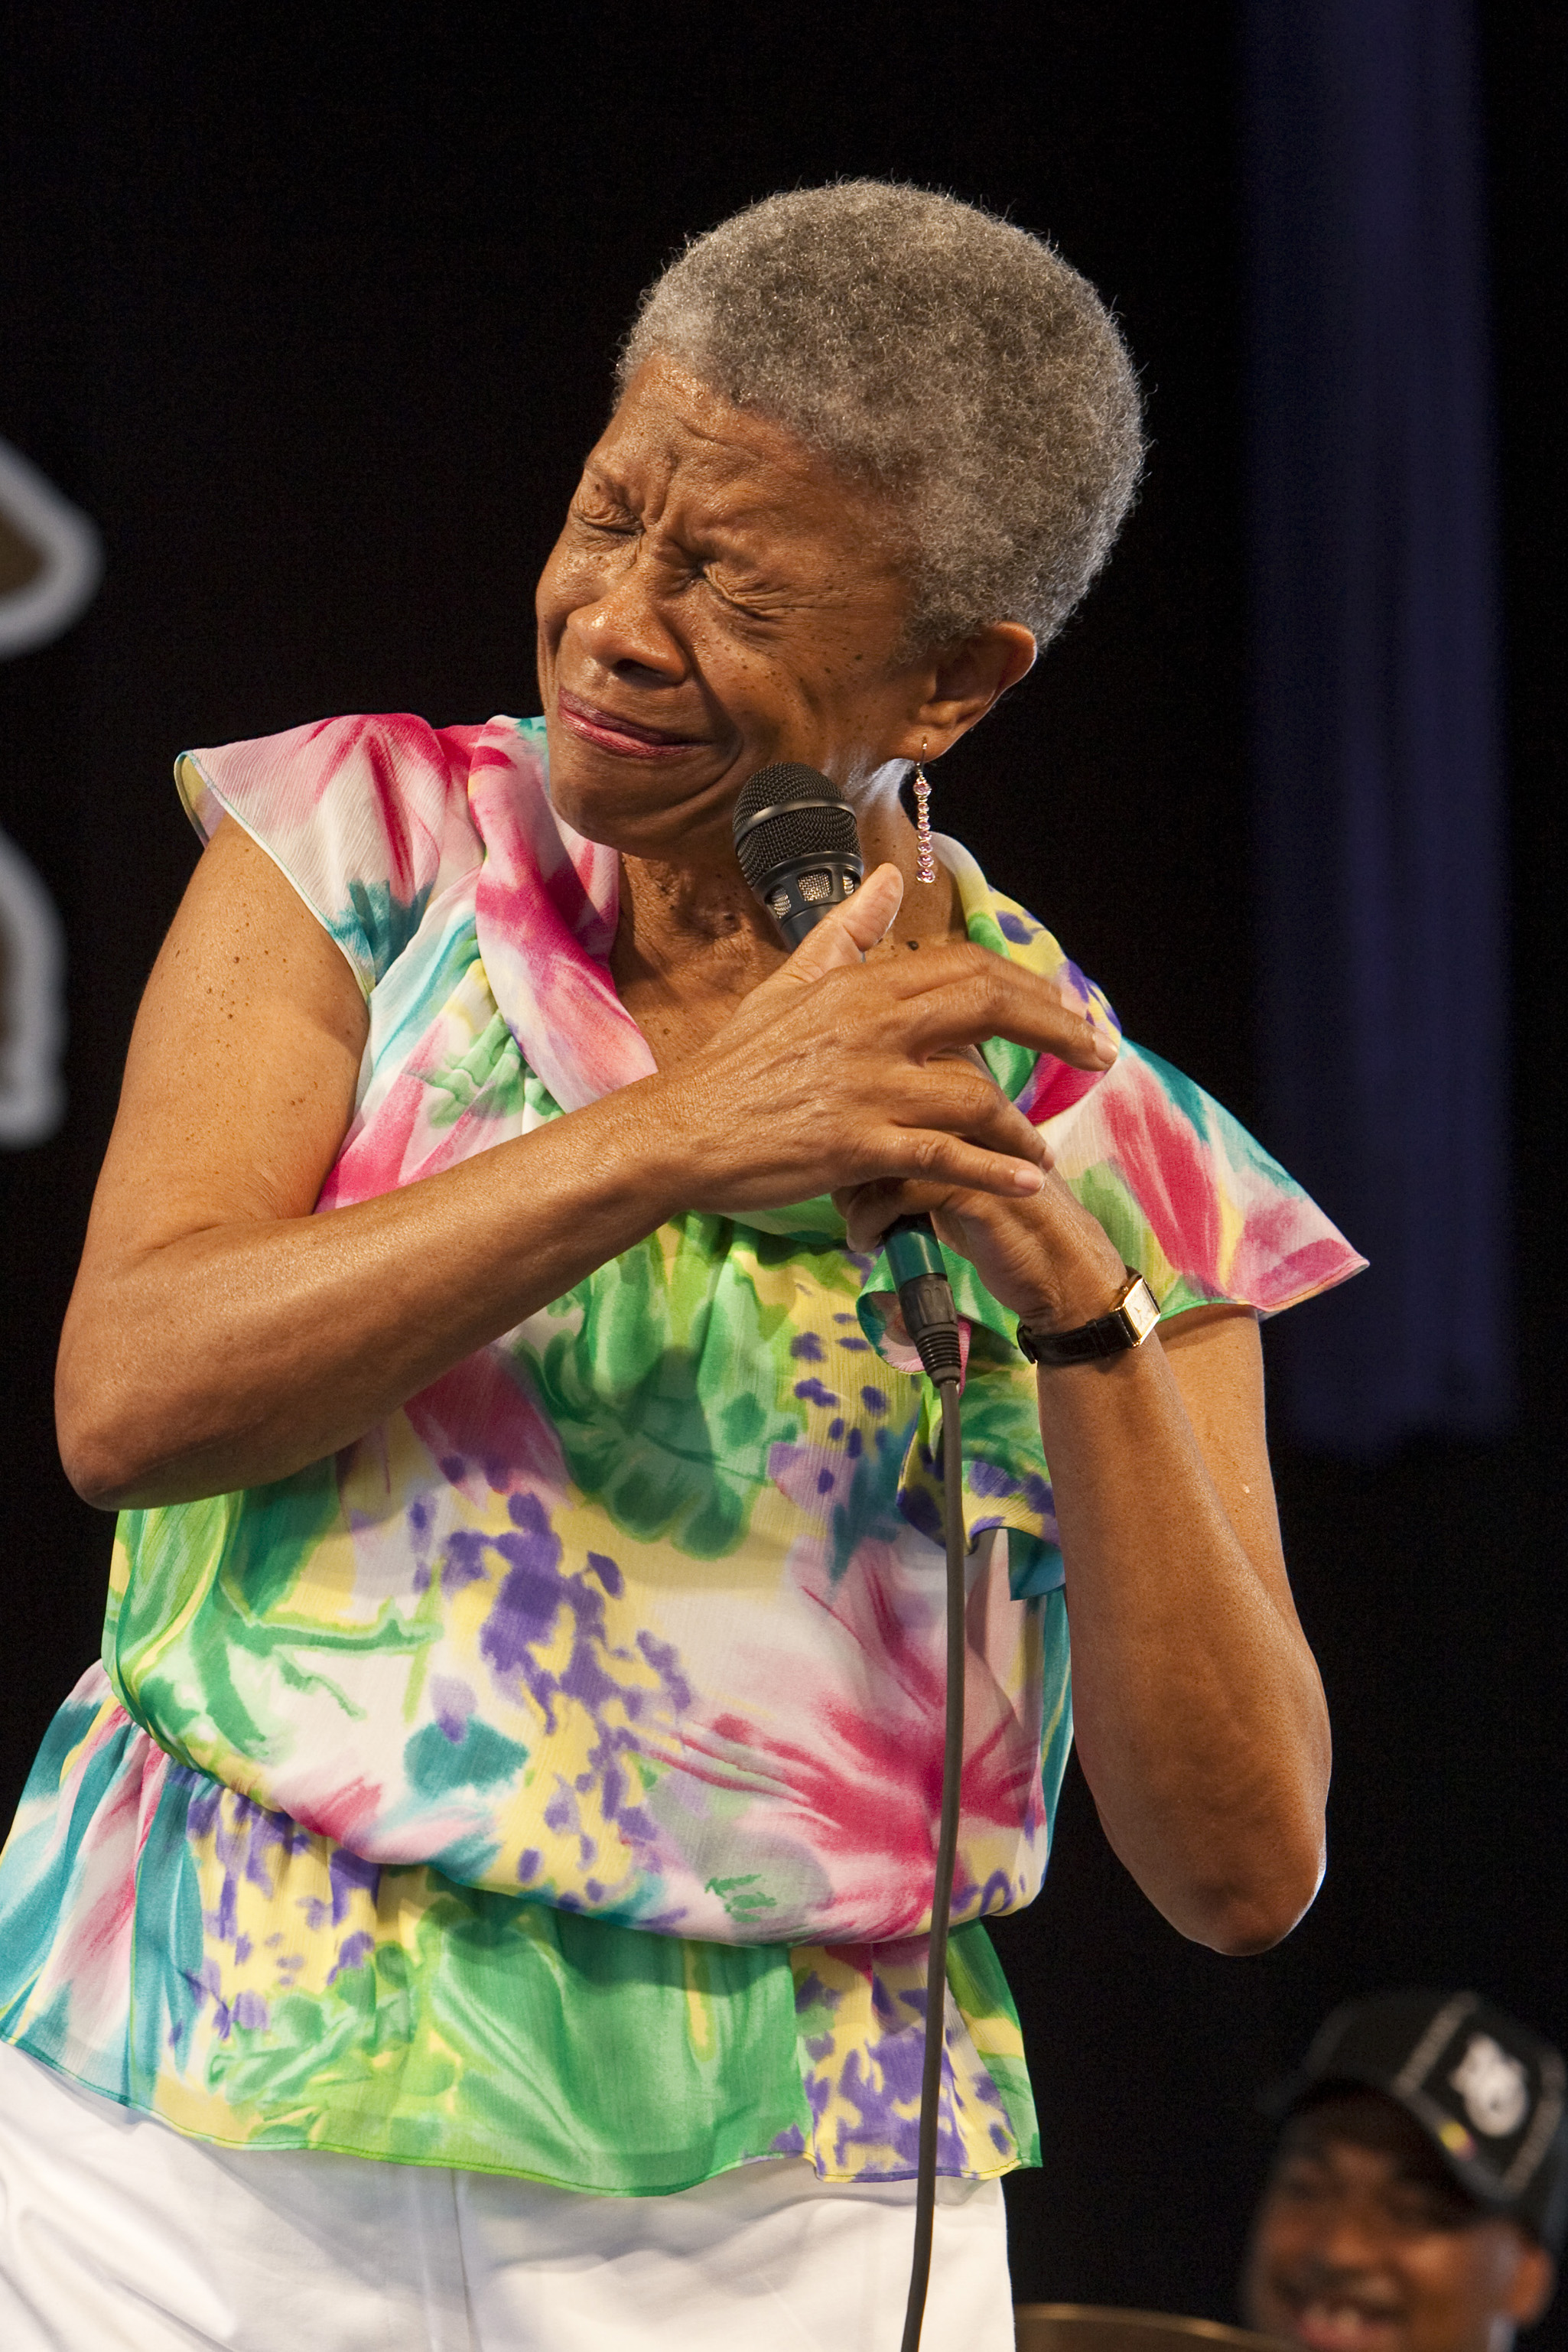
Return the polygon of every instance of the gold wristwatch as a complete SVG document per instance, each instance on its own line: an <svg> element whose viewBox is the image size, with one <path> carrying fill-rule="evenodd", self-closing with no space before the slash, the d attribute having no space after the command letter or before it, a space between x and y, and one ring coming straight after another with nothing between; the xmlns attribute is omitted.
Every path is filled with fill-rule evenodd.
<svg viewBox="0 0 1568 2352"><path fill-rule="evenodd" d="M1066 1332L1032 1329L1020 1320L1016 1332L1017 1345L1024 1355L1038 1366L1054 1369L1110 1357L1140 1347L1156 1328L1161 1315L1158 1304L1143 1277L1128 1268L1128 1279L1108 1313Z"/></svg>

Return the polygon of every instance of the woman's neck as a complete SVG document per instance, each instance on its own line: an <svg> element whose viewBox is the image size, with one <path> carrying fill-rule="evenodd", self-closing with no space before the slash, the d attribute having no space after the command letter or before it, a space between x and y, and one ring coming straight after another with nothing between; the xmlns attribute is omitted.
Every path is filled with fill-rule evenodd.
<svg viewBox="0 0 1568 2352"><path fill-rule="evenodd" d="M778 967L786 952L772 922L732 864L720 869L664 865L623 855L620 915L610 966L621 999L643 1030L660 1070L677 1067L714 1034L751 991ZM934 886L918 881L916 835L896 799L885 796L858 811L866 868L888 862L898 864L906 886L900 914L875 955L963 934L963 918L952 879L942 867Z"/></svg>

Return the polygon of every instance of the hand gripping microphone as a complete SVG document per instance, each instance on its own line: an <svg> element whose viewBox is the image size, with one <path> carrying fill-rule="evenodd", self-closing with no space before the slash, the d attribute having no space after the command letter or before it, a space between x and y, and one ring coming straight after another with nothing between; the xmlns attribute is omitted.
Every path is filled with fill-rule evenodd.
<svg viewBox="0 0 1568 2352"><path fill-rule="evenodd" d="M946 1688L941 1814L932 1888L924 2027L913 2252L900 2352L919 2352L931 2254L947 1989L945 1965L960 1813L965 1657L965 1550L959 1402L963 1370L958 1320L942 1255L928 1216L899 1218L883 1237L907 1328L941 1397L946 1575L945 1639ZM743 787L733 816L737 858L749 886L774 918L792 948L859 886L864 867L853 811L827 778L804 765L782 762L759 771Z"/></svg>
<svg viewBox="0 0 1568 2352"><path fill-rule="evenodd" d="M736 856L750 887L775 919L792 949L858 887L864 869L854 812L829 779L802 763L771 764L752 776L741 793L732 820ZM928 1216L902 1216L889 1227L883 1240L907 1329L931 1380L961 1379L962 1364L957 1317L936 1236Z"/></svg>

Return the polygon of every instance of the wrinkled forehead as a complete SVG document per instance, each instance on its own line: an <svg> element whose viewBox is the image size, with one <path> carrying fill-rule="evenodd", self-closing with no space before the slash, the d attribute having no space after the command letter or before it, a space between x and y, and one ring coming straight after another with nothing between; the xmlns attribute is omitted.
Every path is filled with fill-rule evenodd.
<svg viewBox="0 0 1568 2352"><path fill-rule="evenodd" d="M721 508L726 520L752 519L802 528L848 528L878 537L889 517L887 501L765 414L738 405L694 376L657 356L645 362L627 387L588 459L588 469L658 511L677 497L684 504Z"/></svg>

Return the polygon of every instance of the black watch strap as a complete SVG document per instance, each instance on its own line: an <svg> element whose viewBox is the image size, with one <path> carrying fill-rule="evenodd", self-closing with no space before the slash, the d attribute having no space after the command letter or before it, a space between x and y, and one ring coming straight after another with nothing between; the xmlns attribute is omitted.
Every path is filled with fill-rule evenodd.
<svg viewBox="0 0 1568 2352"><path fill-rule="evenodd" d="M1161 1310L1144 1278L1128 1268L1128 1281L1106 1314L1071 1330L1059 1332L1029 1328L1020 1320L1016 1343L1024 1355L1037 1365L1051 1369L1079 1364L1118 1354L1140 1347L1156 1328Z"/></svg>

